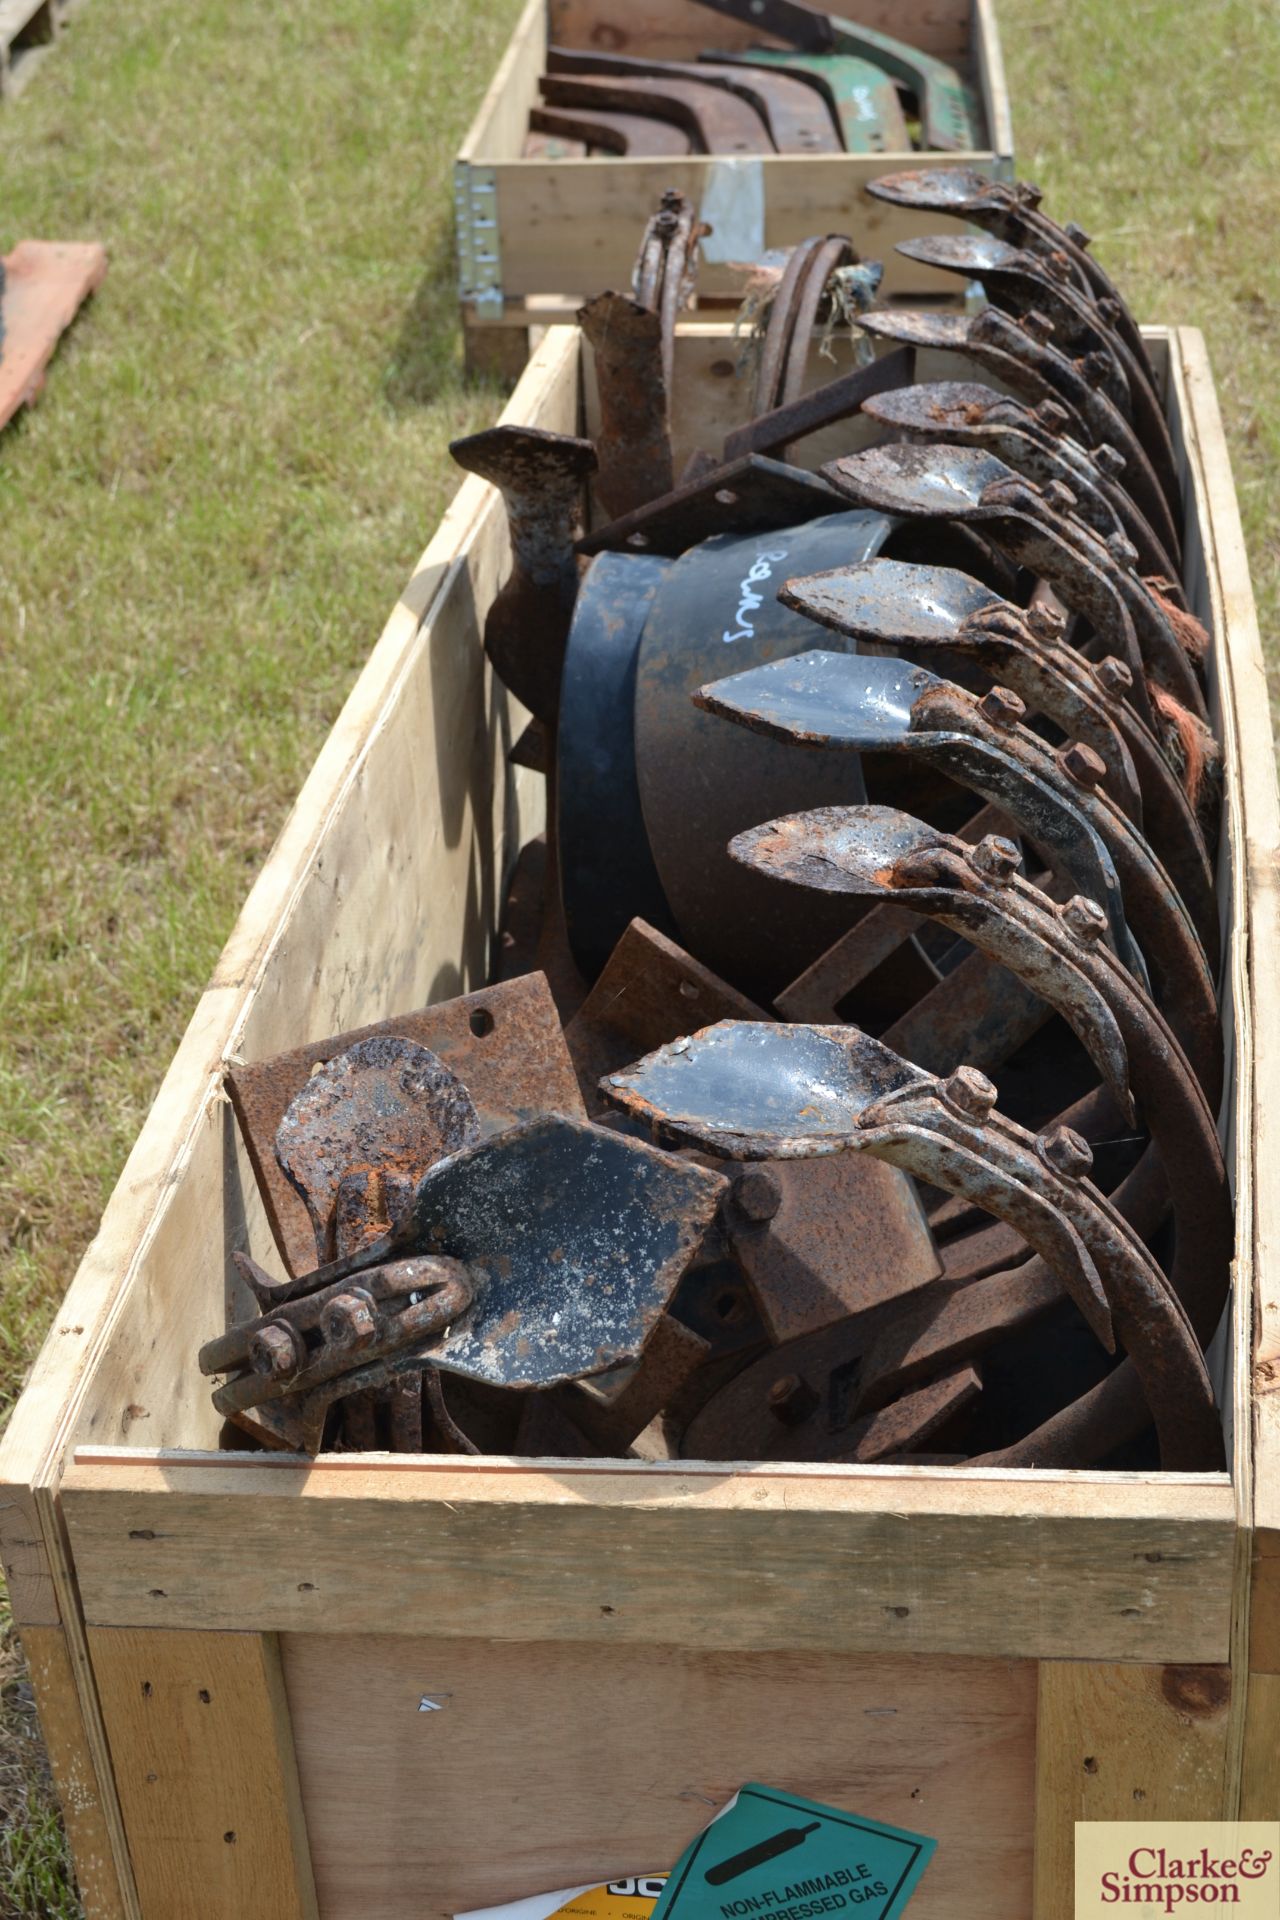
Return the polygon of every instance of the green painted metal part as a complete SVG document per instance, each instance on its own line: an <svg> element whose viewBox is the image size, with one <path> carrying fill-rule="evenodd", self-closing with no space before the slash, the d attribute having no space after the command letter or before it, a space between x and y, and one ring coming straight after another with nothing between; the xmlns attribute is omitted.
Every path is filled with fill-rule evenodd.
<svg viewBox="0 0 1280 1920"><path fill-rule="evenodd" d="M749 49L737 57L748 63L768 65L814 85L824 94L841 130L845 148L849 153L870 154L911 151L912 143L902 105L893 81L874 62L846 54L813 54L771 49Z"/></svg>
<svg viewBox="0 0 1280 1920"><path fill-rule="evenodd" d="M920 110L925 147L944 150L971 150L979 147L981 136L981 113L974 92L951 66L888 35L833 15L829 17L837 54L858 56L875 64L916 95Z"/></svg>

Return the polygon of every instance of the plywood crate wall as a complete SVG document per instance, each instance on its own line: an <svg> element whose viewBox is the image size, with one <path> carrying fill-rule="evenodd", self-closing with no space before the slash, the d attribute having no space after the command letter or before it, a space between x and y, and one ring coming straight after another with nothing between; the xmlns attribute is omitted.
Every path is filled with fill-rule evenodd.
<svg viewBox="0 0 1280 1920"><path fill-rule="evenodd" d="M644 226L668 185L686 193L718 230L704 244L697 288L701 299L740 298L744 277L733 265L822 232L849 233L862 256L884 262L886 293L957 299L956 279L893 253L897 240L939 231L939 219L876 203L863 190L868 179L914 165L972 166L1003 180L1013 178L1012 130L993 0L841 0L844 16L896 36L957 66L975 86L986 124L987 145L973 152L681 157L593 157L570 160L525 159L521 152L548 45L692 61L701 49L783 43L686 0L529 0L455 163L455 202L462 312L473 365L521 366L528 326L572 318L581 302L608 288L626 290ZM516 330L505 344L491 329Z"/></svg>
<svg viewBox="0 0 1280 1920"><path fill-rule="evenodd" d="M1228 762L1222 855L1230 1089L1224 1123L1238 1211L1234 1306L1221 1341L1229 1472L1197 1475L331 1455L317 1460L224 1451L195 1348L223 1328L232 1250L270 1257L270 1235L222 1084L224 1068L480 985L511 859L542 819L541 781L505 758L525 719L486 672L480 630L508 563L504 511L490 487L467 478L394 611L246 904L0 1446L0 1544L92 1919L400 1920L667 1865L730 1790L753 1777L934 1835L941 1844L911 1908L917 1920L1069 1920L1074 1820L1278 1817L1276 1704L1280 1683L1280 1483L1270 1388L1277 1356L1276 1182L1259 1176L1279 1124L1274 868L1280 836L1260 648L1220 421L1199 333L1151 329L1187 493L1187 586L1213 636L1212 695ZM745 405L727 328L695 326L680 337L675 415L689 444L715 445ZM504 417L564 432L590 424L591 388L577 331L549 330Z"/></svg>

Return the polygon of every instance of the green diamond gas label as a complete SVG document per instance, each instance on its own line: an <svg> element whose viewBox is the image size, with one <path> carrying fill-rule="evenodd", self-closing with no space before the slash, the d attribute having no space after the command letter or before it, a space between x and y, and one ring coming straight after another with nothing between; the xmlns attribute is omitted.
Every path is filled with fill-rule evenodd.
<svg viewBox="0 0 1280 1920"><path fill-rule="evenodd" d="M847 1915L849 1920L893 1920L904 1911L937 1843L929 1838L753 1783L744 1786L724 1810L691 1844L674 1868L651 1920L819 1920L828 1915Z"/></svg>

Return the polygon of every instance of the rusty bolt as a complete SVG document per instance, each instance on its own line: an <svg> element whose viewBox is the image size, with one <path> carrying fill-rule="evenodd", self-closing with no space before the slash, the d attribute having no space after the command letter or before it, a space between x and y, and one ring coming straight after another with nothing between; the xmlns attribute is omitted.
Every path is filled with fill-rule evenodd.
<svg viewBox="0 0 1280 1920"><path fill-rule="evenodd" d="M378 1323L369 1301L354 1293L341 1293L327 1303L321 1314L321 1327L325 1340L333 1346L358 1349L369 1345L377 1335Z"/></svg>
<svg viewBox="0 0 1280 1920"><path fill-rule="evenodd" d="M792 1373L783 1376L773 1383L767 1396L770 1413L785 1426L796 1426L806 1419L818 1406L820 1397L814 1388L799 1375Z"/></svg>
<svg viewBox="0 0 1280 1920"><path fill-rule="evenodd" d="M1063 231L1067 238L1078 248L1086 251L1091 243L1091 235L1077 223L1072 221L1065 224Z"/></svg>
<svg viewBox="0 0 1280 1920"><path fill-rule="evenodd" d="M1127 663L1118 657L1108 656L1094 666L1094 677L1101 690L1108 695L1117 698L1125 696L1133 687L1133 674Z"/></svg>
<svg viewBox="0 0 1280 1920"><path fill-rule="evenodd" d="M996 1105L997 1090L993 1082L978 1070L968 1066L961 1066L948 1076L942 1090L949 1103L967 1118L980 1124L984 1123Z"/></svg>
<svg viewBox="0 0 1280 1920"><path fill-rule="evenodd" d="M1105 474L1117 480L1126 470L1126 460L1121 451L1109 443L1103 442L1093 449L1092 456L1095 465Z"/></svg>
<svg viewBox="0 0 1280 1920"><path fill-rule="evenodd" d="M1117 531L1108 535L1106 543L1108 551L1117 564L1128 570L1137 564L1138 554L1136 547L1122 532Z"/></svg>
<svg viewBox="0 0 1280 1920"><path fill-rule="evenodd" d="M1011 728L1024 719L1026 714L1025 704L1017 694L1008 688L999 685L993 687L978 701L978 710L992 725L1004 729Z"/></svg>
<svg viewBox="0 0 1280 1920"><path fill-rule="evenodd" d="M733 1201L738 1209L751 1220L764 1221L773 1217L779 1210L782 1199L782 1190L776 1174L762 1164L743 1169L734 1180L731 1191Z"/></svg>
<svg viewBox="0 0 1280 1920"><path fill-rule="evenodd" d="M1058 916L1062 922L1075 937L1084 943L1091 944L1102 939L1107 930L1108 922L1105 911L1095 902L1082 895L1075 895L1058 908Z"/></svg>
<svg viewBox="0 0 1280 1920"><path fill-rule="evenodd" d="M1055 250L1041 257L1041 266L1053 278L1061 282L1067 282L1071 276L1071 270L1067 256L1062 250Z"/></svg>
<svg viewBox="0 0 1280 1920"><path fill-rule="evenodd" d="M1084 1178L1092 1168L1093 1158L1088 1142L1076 1131L1064 1125L1058 1125L1037 1139L1037 1150L1046 1164L1065 1179L1076 1180Z"/></svg>
<svg viewBox="0 0 1280 1920"><path fill-rule="evenodd" d="M985 836L974 846L969 855L969 864L974 870L993 882L1004 885L1016 874L1021 863L1019 850L1016 844L1008 838L994 834Z"/></svg>
<svg viewBox="0 0 1280 1920"><path fill-rule="evenodd" d="M1093 384L1100 384L1106 376L1111 366L1110 357L1102 350L1093 350L1081 356L1080 367L1082 372Z"/></svg>
<svg viewBox="0 0 1280 1920"><path fill-rule="evenodd" d="M1051 399L1045 399L1038 404L1034 410L1035 416L1048 432L1055 434L1062 434L1070 424L1071 416L1068 410L1058 402Z"/></svg>
<svg viewBox="0 0 1280 1920"><path fill-rule="evenodd" d="M1087 790L1094 790L1106 775L1106 764L1098 753L1082 742L1074 741L1057 751L1055 757L1059 766L1075 784Z"/></svg>
<svg viewBox="0 0 1280 1920"><path fill-rule="evenodd" d="M1066 483L1058 479L1052 479L1044 489L1044 497L1047 504L1057 512L1068 513L1077 507L1077 496Z"/></svg>
<svg viewBox="0 0 1280 1920"><path fill-rule="evenodd" d="M1119 301L1115 297L1105 296L1095 302L1096 308L1100 318L1110 327L1114 328L1122 321L1123 311Z"/></svg>
<svg viewBox="0 0 1280 1920"><path fill-rule="evenodd" d="M1066 629L1066 615L1059 609L1039 601L1033 601L1025 610L1025 620L1027 628L1036 639L1047 642L1060 640Z"/></svg>
<svg viewBox="0 0 1280 1920"><path fill-rule="evenodd" d="M267 1324L249 1342L249 1359L253 1371L260 1376L278 1379L290 1378L298 1370L299 1356L292 1334L286 1326L279 1324Z"/></svg>
<svg viewBox="0 0 1280 1920"><path fill-rule="evenodd" d="M1028 181L1019 182L1019 198L1024 205L1034 209L1038 207L1044 198L1043 190L1035 183Z"/></svg>
<svg viewBox="0 0 1280 1920"><path fill-rule="evenodd" d="M1023 330L1033 339L1043 344L1051 338L1054 330L1052 321L1043 313L1038 310L1032 309L1022 316L1021 325Z"/></svg>

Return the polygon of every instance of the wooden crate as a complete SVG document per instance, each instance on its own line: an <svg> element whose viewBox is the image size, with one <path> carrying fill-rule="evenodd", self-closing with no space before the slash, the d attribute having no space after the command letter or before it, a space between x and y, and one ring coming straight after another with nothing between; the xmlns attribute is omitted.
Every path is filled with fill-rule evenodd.
<svg viewBox="0 0 1280 1920"><path fill-rule="evenodd" d="M1188 585L1213 634L1212 687L1228 760L1221 875L1229 938L1227 1147L1239 1207L1234 1309L1220 1341L1231 1472L1211 1475L578 1462L224 1453L194 1349L222 1327L231 1250L245 1244L270 1259L270 1235L222 1085L223 1068L480 984L505 870L541 815L539 780L504 759L524 719L486 673L479 630L507 563L504 515L491 489L466 479L390 619L243 910L0 1445L0 1542L90 1915L165 1920L399 1920L668 1864L728 1790L752 1776L932 1834L941 1844L911 1909L918 1920L1068 1920L1074 1819L1276 1817L1280 1622L1280 1476L1271 1387L1280 1332L1274 1277L1278 1191L1258 1170L1280 1120L1273 897L1280 830L1259 642L1221 426L1200 334L1152 330L1188 494ZM725 328L692 328L679 343L677 418L689 448L731 425L742 405ZM590 420L577 332L553 328L530 364L504 417L564 431Z"/></svg>
<svg viewBox="0 0 1280 1920"><path fill-rule="evenodd" d="M13 100L31 80L45 56L52 50L64 27L84 0L0 0L0 100Z"/></svg>
<svg viewBox="0 0 1280 1920"><path fill-rule="evenodd" d="M699 49L779 42L686 0L529 0L455 163L455 203L462 311L470 365L518 373L526 355L528 327L571 318L582 301L608 288L627 289L640 236L665 187L678 186L720 230L704 243L698 282L700 299L738 297L742 278L730 265L821 232L850 232L863 256L884 261L887 293L957 298L957 279L894 254L897 240L940 230L938 215L919 216L875 202L862 191L868 180L913 164L975 166L1004 180L1013 178L1012 130L993 0L846 0L845 16L895 35L960 67L977 88L988 131L987 145L973 153L654 158L601 157L553 162L521 157L530 106L535 106L548 43L589 50L695 60Z"/></svg>

